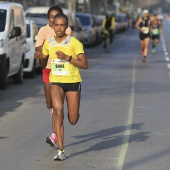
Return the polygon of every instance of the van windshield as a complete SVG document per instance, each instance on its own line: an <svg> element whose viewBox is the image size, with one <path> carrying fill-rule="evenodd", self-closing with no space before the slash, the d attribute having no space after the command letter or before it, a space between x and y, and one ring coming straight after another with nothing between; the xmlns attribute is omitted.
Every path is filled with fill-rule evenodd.
<svg viewBox="0 0 170 170"><path fill-rule="evenodd" d="M6 10L0 9L0 32L3 32L5 30L6 16Z"/></svg>
<svg viewBox="0 0 170 170"><path fill-rule="evenodd" d="M26 17L30 17L43 18L47 18L47 14L43 13L28 13L27 12Z"/></svg>
<svg viewBox="0 0 170 170"><path fill-rule="evenodd" d="M76 15L80 20L82 24L82 25L86 26L90 25L90 17L86 16Z"/></svg>

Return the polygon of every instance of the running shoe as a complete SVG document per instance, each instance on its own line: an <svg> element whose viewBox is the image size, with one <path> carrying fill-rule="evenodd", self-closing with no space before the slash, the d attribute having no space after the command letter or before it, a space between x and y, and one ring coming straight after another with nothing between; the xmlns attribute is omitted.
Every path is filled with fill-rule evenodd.
<svg viewBox="0 0 170 170"><path fill-rule="evenodd" d="M143 57L142 61L145 62L146 62L146 57Z"/></svg>
<svg viewBox="0 0 170 170"><path fill-rule="evenodd" d="M154 49L152 49L152 53L156 53L156 50Z"/></svg>
<svg viewBox="0 0 170 170"><path fill-rule="evenodd" d="M54 156L54 160L59 161L61 161L65 160L64 150L58 150L58 152L56 156Z"/></svg>
<svg viewBox="0 0 170 170"><path fill-rule="evenodd" d="M46 142L48 145L49 143L51 147L55 147L55 145L57 142L57 138L55 134L53 133L52 132L51 136L50 136L46 138Z"/></svg>

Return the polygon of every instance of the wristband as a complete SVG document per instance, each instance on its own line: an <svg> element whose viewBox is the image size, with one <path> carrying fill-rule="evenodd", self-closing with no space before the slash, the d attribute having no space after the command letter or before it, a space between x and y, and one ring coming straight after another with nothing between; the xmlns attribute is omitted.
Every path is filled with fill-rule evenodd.
<svg viewBox="0 0 170 170"><path fill-rule="evenodd" d="M70 62L72 60L72 56L71 55L68 61Z"/></svg>

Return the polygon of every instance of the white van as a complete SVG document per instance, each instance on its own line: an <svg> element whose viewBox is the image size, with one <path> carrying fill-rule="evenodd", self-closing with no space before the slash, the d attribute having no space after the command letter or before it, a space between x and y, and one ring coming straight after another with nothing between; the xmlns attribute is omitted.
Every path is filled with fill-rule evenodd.
<svg viewBox="0 0 170 170"><path fill-rule="evenodd" d="M27 50L25 51L27 51L25 56L24 69L24 75L26 75L30 77L30 78L34 78L36 74L36 69L39 68L40 68L39 61L34 59L35 47L36 39L38 32L38 30L36 24L33 20L29 19L26 19L26 29L27 33L26 44Z"/></svg>
<svg viewBox="0 0 170 170"><path fill-rule="evenodd" d="M4 90L7 86L7 79L8 77L12 77L14 83L21 84L23 80L23 73L24 61L26 50L26 26L25 22L24 11L22 5L17 3L11 2L0 1L0 88Z"/></svg>

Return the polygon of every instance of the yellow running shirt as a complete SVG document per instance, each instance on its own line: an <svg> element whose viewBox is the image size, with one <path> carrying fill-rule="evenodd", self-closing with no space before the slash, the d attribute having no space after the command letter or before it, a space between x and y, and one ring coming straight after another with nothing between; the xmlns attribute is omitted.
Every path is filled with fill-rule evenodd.
<svg viewBox="0 0 170 170"><path fill-rule="evenodd" d="M66 60L61 60L57 58L57 54L56 53L58 50L61 51L67 55L72 56L72 58L77 59L78 59L77 56L79 54L84 53L84 51L82 43L80 42L75 38L69 35L67 38L60 43L57 43L57 42L54 37L50 38L46 40L43 46L42 53L45 55L49 55L49 57L51 61L51 67L50 78L50 82L65 83L72 83L81 82L82 80L78 67L75 66L68 61Z"/></svg>
<svg viewBox="0 0 170 170"><path fill-rule="evenodd" d="M50 24L47 24L47 25L40 28L38 33L36 42L35 47L40 47L38 46L44 45L42 44L46 41L45 40L51 37L55 36L55 33L53 28L48 25ZM70 27L67 28L65 33L69 35L71 35L72 32ZM46 66L47 69L51 69L51 62L49 59Z"/></svg>

